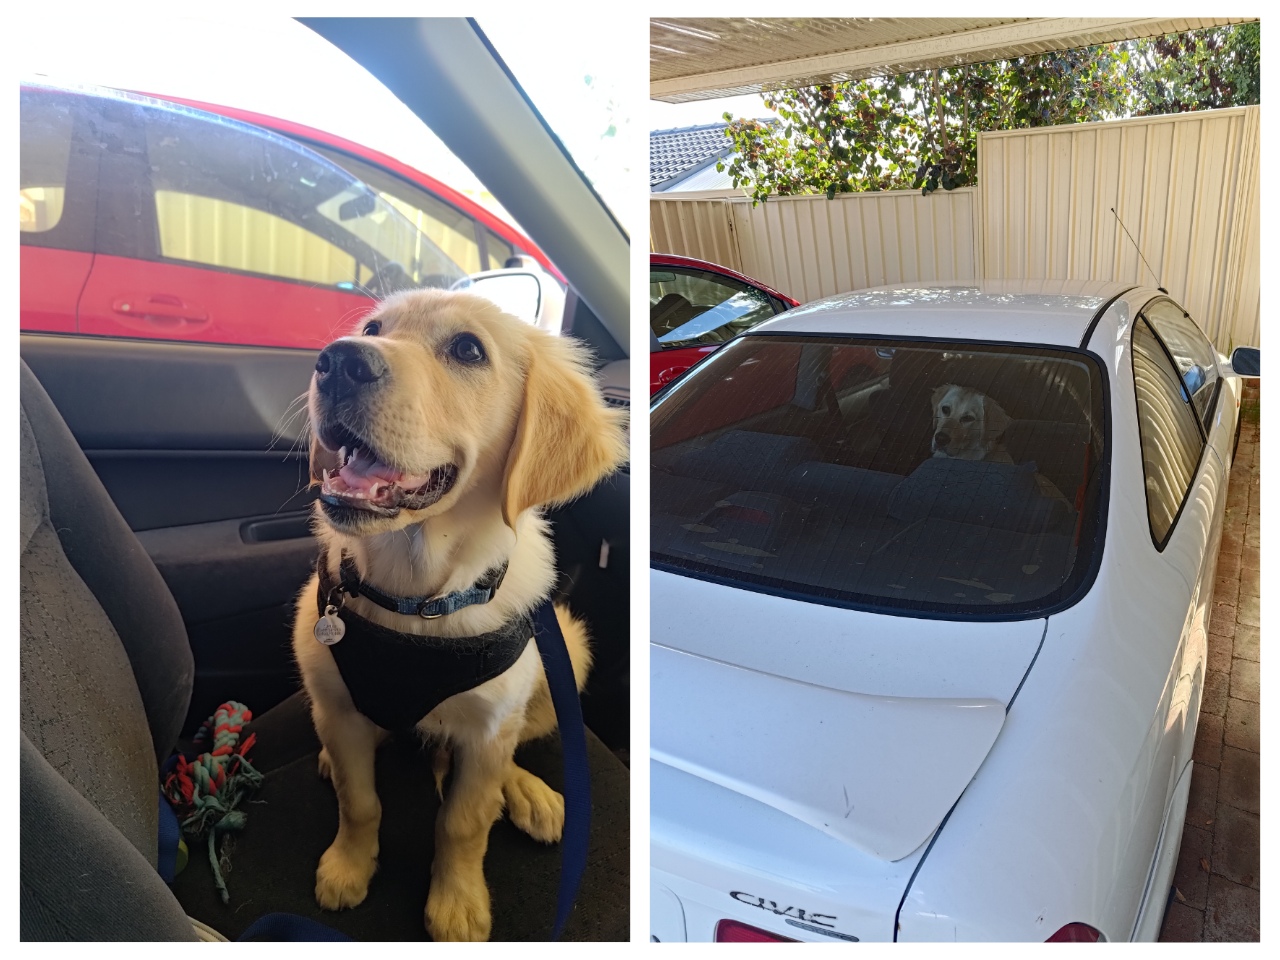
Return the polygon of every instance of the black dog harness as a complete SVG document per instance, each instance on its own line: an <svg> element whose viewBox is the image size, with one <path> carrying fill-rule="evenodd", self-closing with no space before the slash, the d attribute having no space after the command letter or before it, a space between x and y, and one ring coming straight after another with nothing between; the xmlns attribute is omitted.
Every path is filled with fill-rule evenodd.
<svg viewBox="0 0 1280 960"><path fill-rule="evenodd" d="M471 588L438 598L400 598L381 593L361 580L352 558L343 556L337 583L328 572L327 551L322 551L316 565L319 581L317 600L320 619L315 633L319 640L341 611L336 640L325 639L358 710L379 726L391 730L411 728L446 699L495 678L513 666L534 637L534 624L526 614L491 632L462 638L430 637L390 630L343 608L346 596L362 596L391 611L433 619L473 604L489 602L506 573L506 565L487 574Z"/></svg>

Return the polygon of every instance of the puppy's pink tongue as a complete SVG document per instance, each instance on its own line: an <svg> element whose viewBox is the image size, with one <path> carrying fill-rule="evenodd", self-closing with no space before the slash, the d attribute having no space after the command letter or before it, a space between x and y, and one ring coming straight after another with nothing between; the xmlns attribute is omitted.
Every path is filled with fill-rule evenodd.
<svg viewBox="0 0 1280 960"><path fill-rule="evenodd" d="M358 493L371 500L382 499L392 494L397 484L402 490L411 491L425 484L430 476L416 477L410 476L376 459L364 449L360 447L339 470L337 475L345 486L347 493Z"/></svg>

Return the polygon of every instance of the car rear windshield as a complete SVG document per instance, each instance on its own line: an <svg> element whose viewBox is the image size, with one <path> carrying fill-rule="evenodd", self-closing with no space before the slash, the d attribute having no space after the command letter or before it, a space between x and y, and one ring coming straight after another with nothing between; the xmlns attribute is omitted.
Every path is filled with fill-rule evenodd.
<svg viewBox="0 0 1280 960"><path fill-rule="evenodd" d="M1021 346L756 334L725 346L652 408L652 562L658 568L806 600L910 614L951 618L1008 619L1041 615L1071 603L1090 575L1102 533L1104 476L1108 459L1102 374L1096 361L1081 351Z"/></svg>

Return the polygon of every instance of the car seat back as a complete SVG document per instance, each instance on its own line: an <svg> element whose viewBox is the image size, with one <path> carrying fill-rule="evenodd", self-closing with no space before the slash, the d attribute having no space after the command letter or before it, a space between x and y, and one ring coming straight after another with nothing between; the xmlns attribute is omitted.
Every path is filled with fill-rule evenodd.
<svg viewBox="0 0 1280 960"><path fill-rule="evenodd" d="M181 908L157 876L158 762L170 752L178 737L191 695L193 660L179 611L154 565L120 515L43 388L24 362L21 369L20 522L21 931L24 939L95 939L154 938L158 931L192 936ZM124 909L129 900L148 909ZM84 896L100 886L101 896Z"/></svg>

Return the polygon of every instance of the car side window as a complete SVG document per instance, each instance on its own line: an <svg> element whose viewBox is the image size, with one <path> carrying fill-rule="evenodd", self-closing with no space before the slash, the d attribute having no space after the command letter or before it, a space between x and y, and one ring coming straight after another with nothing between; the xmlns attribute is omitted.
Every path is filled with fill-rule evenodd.
<svg viewBox="0 0 1280 960"><path fill-rule="evenodd" d="M485 269L475 223L473 219L428 193L375 166L337 150L315 145L317 151L376 190L381 198L402 214L437 245L466 273L475 273Z"/></svg>
<svg viewBox="0 0 1280 960"><path fill-rule="evenodd" d="M762 291L738 280L708 271L676 267L656 266L650 270L650 310L651 330L664 349L723 342L778 312L773 298Z"/></svg>
<svg viewBox="0 0 1280 960"><path fill-rule="evenodd" d="M213 116L149 108L142 110L148 176L156 201L158 254L162 257L354 291L361 286L377 297L414 286L447 287L464 272L430 239L348 173L285 138Z"/></svg>
<svg viewBox="0 0 1280 960"><path fill-rule="evenodd" d="M88 252L92 250L95 199L94 188L96 156L76 139L76 130L86 106L83 99L33 90L23 90L21 94L20 127L20 232L22 244Z"/></svg>
<svg viewBox="0 0 1280 960"><path fill-rule="evenodd" d="M516 252L512 245L492 231L485 229L484 234L489 264L488 269L501 269L514 256Z"/></svg>
<svg viewBox="0 0 1280 960"><path fill-rule="evenodd" d="M1149 523L1153 541L1158 549L1163 549L1192 484L1203 449L1204 441L1183 380L1146 320L1140 317L1134 324L1132 339L1132 359Z"/></svg>
<svg viewBox="0 0 1280 960"><path fill-rule="evenodd" d="M1160 299L1144 308L1143 313L1171 355L1195 407L1197 414L1207 433L1212 417L1219 378L1217 363L1217 352L1198 326L1183 309L1168 299Z"/></svg>

